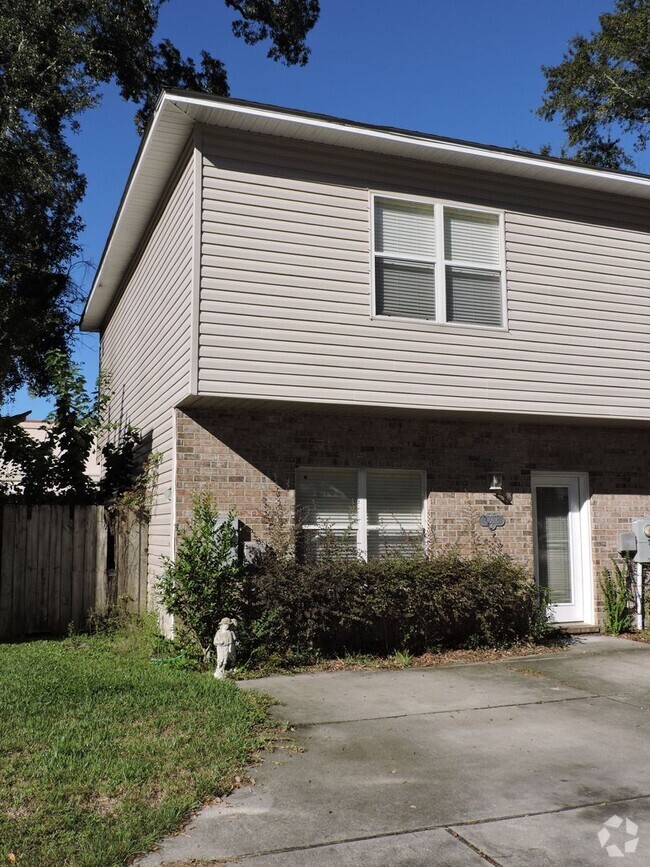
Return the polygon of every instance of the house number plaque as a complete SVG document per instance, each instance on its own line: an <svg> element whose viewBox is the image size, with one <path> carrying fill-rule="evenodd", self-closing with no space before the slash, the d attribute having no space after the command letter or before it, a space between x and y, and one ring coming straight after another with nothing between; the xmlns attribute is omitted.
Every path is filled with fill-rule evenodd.
<svg viewBox="0 0 650 867"><path fill-rule="evenodd" d="M479 521L480 525L489 529L494 532L497 528L505 525L505 520L504 516L498 513L485 513L480 516Z"/></svg>

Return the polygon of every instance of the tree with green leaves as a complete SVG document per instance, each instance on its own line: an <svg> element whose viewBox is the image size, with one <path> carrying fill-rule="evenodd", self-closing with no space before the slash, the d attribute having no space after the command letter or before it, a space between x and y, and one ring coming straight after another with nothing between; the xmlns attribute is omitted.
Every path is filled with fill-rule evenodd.
<svg viewBox="0 0 650 867"><path fill-rule="evenodd" d="M0 502L5 501L33 504L49 502L88 503L98 502L115 504L126 492L140 493L148 469L135 459L140 437L136 429L129 427L118 429L104 421L104 410L111 394L106 379L102 377L93 393L87 392L85 380L77 365L72 364L65 353L54 350L46 353L43 364L55 395L54 409L42 427L43 437L38 439L30 435L20 424L20 417L0 417ZM95 482L87 473L88 459L100 436L113 433L101 450L104 467L102 482ZM128 502L135 503L132 495Z"/></svg>
<svg viewBox="0 0 650 867"><path fill-rule="evenodd" d="M616 0L614 10L599 16L600 29L588 37L577 35L570 40L567 52L559 65L543 67L547 82L544 99L537 112L539 116L549 121L559 116L567 136L568 146L566 153L583 162L602 167L615 169L633 166L633 161L621 138L630 138L633 150L640 151L646 148L650 131L650 0Z"/></svg>
<svg viewBox="0 0 650 867"><path fill-rule="evenodd" d="M177 640L187 649L195 651L205 665L210 661L213 637L221 617L238 615L241 604L244 571L237 560L234 514L222 517L209 494L202 494L194 497L192 519L179 540L175 559L164 558L164 567L157 586L160 601L167 612L177 618L175 628Z"/></svg>
<svg viewBox="0 0 650 867"><path fill-rule="evenodd" d="M25 383L37 393L47 393L53 387L45 357L50 349L68 354L76 318L75 304L80 300L71 269L81 255L79 236L83 226L76 210L85 192L85 180L70 142L70 134L79 131L82 112L101 104L101 86L114 81L124 99L137 104L136 125L142 133L162 87L184 88L228 96L227 72L220 61L204 50L199 61L183 57L170 40L154 41L162 0L0 0L0 404ZM233 24L233 33L250 45L269 40L268 57L289 64L305 65L309 55L306 38L319 16L319 0L223 0L239 16Z"/></svg>

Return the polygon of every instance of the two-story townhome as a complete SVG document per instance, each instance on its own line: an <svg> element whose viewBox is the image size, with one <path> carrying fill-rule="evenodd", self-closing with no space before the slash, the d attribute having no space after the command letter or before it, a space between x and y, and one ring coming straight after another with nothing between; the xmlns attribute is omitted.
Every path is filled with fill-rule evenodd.
<svg viewBox="0 0 650 867"><path fill-rule="evenodd" d="M162 455L150 528L150 587L160 566L160 556L174 552L175 527L190 515L192 494L208 490L262 537L267 500L280 499L297 517L306 540L316 545L323 526L353 536L361 556L370 557L423 533L436 548L496 540L549 590L558 622L585 624L597 622L600 572L616 552L617 533L650 508L650 178L428 135L176 90L163 93L134 164L83 317L82 328L101 332L101 367L112 375L112 415L138 427L152 450Z"/></svg>

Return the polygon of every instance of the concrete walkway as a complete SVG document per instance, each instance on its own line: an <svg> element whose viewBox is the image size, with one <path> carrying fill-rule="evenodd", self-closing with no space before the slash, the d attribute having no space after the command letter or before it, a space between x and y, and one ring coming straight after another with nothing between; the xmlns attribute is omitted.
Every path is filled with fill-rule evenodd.
<svg viewBox="0 0 650 867"><path fill-rule="evenodd" d="M245 688L268 692L285 704L275 708L278 717L292 721L296 743L304 752L279 750L251 772L257 784L237 790L221 805L204 808L181 835L165 840L160 850L139 861L141 867L241 863L250 867L287 867L440 865L454 867L491 864L515 867L650 865L650 647L619 639L584 636L566 653L489 663L384 672L345 672L270 678L241 684ZM601 847L598 833L613 815L634 823L606 829L610 836Z"/></svg>

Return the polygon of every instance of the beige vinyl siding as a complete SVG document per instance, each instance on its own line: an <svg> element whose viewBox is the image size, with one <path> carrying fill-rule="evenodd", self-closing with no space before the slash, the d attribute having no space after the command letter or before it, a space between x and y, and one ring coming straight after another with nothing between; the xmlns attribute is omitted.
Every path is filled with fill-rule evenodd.
<svg viewBox="0 0 650 867"><path fill-rule="evenodd" d="M101 339L101 365L103 371L110 374L113 396L110 406L111 420L134 425L150 444L151 451L162 454L149 531L149 572L152 577L160 568L162 554L169 554L173 518L172 507L174 445L173 422L174 406L189 393L191 313L193 262L193 217L194 169L193 159L188 155L181 170L171 182L172 192L163 204L123 291L109 318Z"/></svg>
<svg viewBox="0 0 650 867"><path fill-rule="evenodd" d="M202 257L198 394L346 404L596 417L650 418L650 203L491 175L224 130L204 130ZM500 209L504 211L508 330L371 317L370 190L420 196Z"/></svg>

